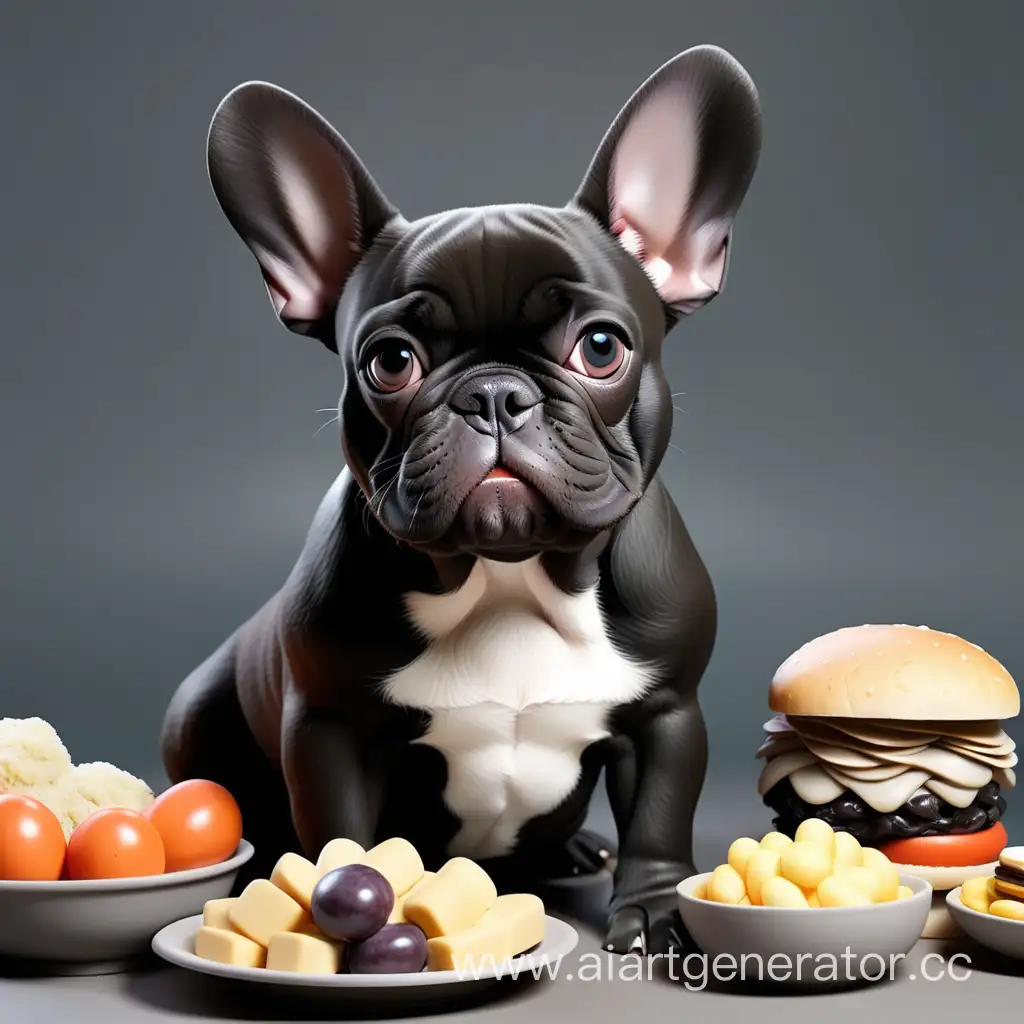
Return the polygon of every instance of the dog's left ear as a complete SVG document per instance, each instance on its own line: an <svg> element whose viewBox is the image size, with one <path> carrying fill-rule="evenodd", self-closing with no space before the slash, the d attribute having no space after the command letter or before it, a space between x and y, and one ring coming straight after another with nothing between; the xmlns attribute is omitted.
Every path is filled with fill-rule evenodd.
<svg viewBox="0 0 1024 1024"><path fill-rule="evenodd" d="M387 224L399 216L344 138L319 114L293 94L267 82L248 82L235 88L219 103L208 134L208 166L213 190L228 219L257 260L272 303L282 323L296 333L314 336L333 349L333 314L345 284L371 244Z"/></svg>
<svg viewBox="0 0 1024 1024"><path fill-rule="evenodd" d="M678 313L690 313L719 293L724 283L732 224L754 175L761 147L761 118L758 94L748 74L730 54L714 46L700 46L683 52L654 73L630 99L607 132L573 201L596 217L644 267L664 302Z"/></svg>

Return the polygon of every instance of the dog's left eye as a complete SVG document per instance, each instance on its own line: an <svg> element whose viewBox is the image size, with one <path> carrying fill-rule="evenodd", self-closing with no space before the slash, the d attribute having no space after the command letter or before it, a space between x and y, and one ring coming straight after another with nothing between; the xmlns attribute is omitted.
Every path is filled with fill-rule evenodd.
<svg viewBox="0 0 1024 1024"><path fill-rule="evenodd" d="M408 342L400 338L386 339L376 345L367 367L367 375L372 386L378 391L389 394L400 391L419 381L424 374L420 362Z"/></svg>
<svg viewBox="0 0 1024 1024"><path fill-rule="evenodd" d="M616 372L623 363L626 353L626 347L620 338L610 329L602 327L589 329L581 335L566 364L567 368L583 376L600 379L609 377Z"/></svg>

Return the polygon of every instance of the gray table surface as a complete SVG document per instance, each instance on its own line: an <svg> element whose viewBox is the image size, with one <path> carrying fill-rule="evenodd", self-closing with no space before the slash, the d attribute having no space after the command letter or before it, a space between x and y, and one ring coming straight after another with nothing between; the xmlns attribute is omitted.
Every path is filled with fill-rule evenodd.
<svg viewBox="0 0 1024 1024"><path fill-rule="evenodd" d="M793 992L777 986L710 981L701 988L696 961L691 961L689 982L678 959L672 966L663 960L637 978L636 961L613 960L600 952L601 927L608 890L606 879L566 890L549 900L552 913L571 921L580 933L579 947L560 966L557 979L505 981L480 1000L430 1011L430 1020L468 1022L472 1017L498 1024L554 1020L627 1023L690 1018L698 1021L747 1020L838 1024L848 1021L961 1021L1024 998L1024 962L1005 960L966 941L953 946L921 941L901 965L894 980L844 990ZM50 979L0 976L0 1024L67 1021L127 1024L232 1021L290 1021L392 1018L396 1011L274 1001L261 985L259 993L157 963L134 974L87 978ZM721 860L731 837L765 831L763 813L755 801L738 799L733 789L728 803L710 793L698 818L697 864L705 870ZM592 974L585 981L574 976L581 963ZM947 962L955 951L971 958L956 960L950 973ZM602 808L598 808L595 825L607 824ZM593 978L595 965L602 965L601 977Z"/></svg>

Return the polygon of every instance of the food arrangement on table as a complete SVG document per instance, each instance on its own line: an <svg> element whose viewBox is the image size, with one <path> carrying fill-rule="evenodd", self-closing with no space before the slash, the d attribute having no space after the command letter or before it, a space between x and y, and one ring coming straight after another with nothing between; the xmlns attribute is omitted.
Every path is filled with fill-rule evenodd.
<svg viewBox="0 0 1024 1024"><path fill-rule="evenodd" d="M405 839L392 837L367 851L351 840L337 839L326 845L315 864L295 854L284 854L268 880L253 880L237 898L208 903L193 944L197 957L235 966L308 974L386 974L470 970L499 965L538 946L545 937L545 908L538 896L525 893L498 895L494 882L480 866L464 856L450 859L435 873L426 871L417 850Z"/></svg>
<svg viewBox="0 0 1024 1024"><path fill-rule="evenodd" d="M774 812L773 828L759 840L743 836L732 843L724 861L711 872L686 879L678 887L680 913L692 937L705 953L786 952L794 956L837 955L852 947L858 956L906 954L918 938L956 938L965 932L985 945L1024 959L1024 848L1012 847L1002 819L1015 781L1016 745L1000 723L1020 713L1017 685L1003 666L982 649L957 636L918 625L867 625L840 629L810 641L784 661L772 678L767 699L772 716L755 756L764 762L757 785L764 804Z"/></svg>
<svg viewBox="0 0 1024 1024"><path fill-rule="evenodd" d="M861 845L851 833L835 832L823 819L811 818L800 823L793 839L781 832L770 832L759 841L745 837L738 838L729 847L727 862L715 868L705 883L701 883L691 894L697 898L725 904L812 909L817 908L866 906L911 898L913 889L901 883L897 869L882 851Z"/></svg>
<svg viewBox="0 0 1024 1024"><path fill-rule="evenodd" d="M253 849L242 837L242 817L233 796L214 782L196 779L174 786L157 797L145 782L108 763L75 765L54 727L39 718L0 720L0 956L29 961L56 974L105 973L124 970L147 952L154 934L167 923L199 910L209 899L229 895L240 867L252 856Z"/></svg>
<svg viewBox="0 0 1024 1024"><path fill-rule="evenodd" d="M1024 960L1024 847L1014 846L1003 850L992 873L970 878L946 896L948 911L961 929L978 942L1004 955Z"/></svg>
<svg viewBox="0 0 1024 1024"><path fill-rule="evenodd" d="M774 830L758 840L743 836L731 842L726 860L710 873L685 880L678 887L680 914L694 939L708 955L788 956L790 968L808 959L852 957L857 963L866 957L881 957L884 962L907 953L918 940L931 906L931 887L924 879L900 874L895 864L879 849L862 846L852 833L833 829L824 819L812 817L802 821L791 836ZM806 982L798 970L797 976L771 980ZM824 980L818 973L812 979L819 984Z"/></svg>
<svg viewBox="0 0 1024 1024"><path fill-rule="evenodd" d="M1024 921L1024 847L1018 846L1002 850L993 875L973 877L961 885L960 901L970 909L1014 921Z"/></svg>
<svg viewBox="0 0 1024 1024"><path fill-rule="evenodd" d="M925 879L934 888L933 908L923 929L923 938L951 937L959 933L945 905L945 894L975 876L991 873L1009 838L1002 822L1007 793L1015 786L1016 745L1000 723L1019 714L1020 700L1015 682L998 660L965 639L921 626L871 625L843 628L810 641L788 658L776 672L769 690L769 708L777 714L765 724L765 738L756 755L765 761L757 789L774 816L775 828L791 837L803 821L818 818L855 837L866 848L877 848L903 872Z"/></svg>
<svg viewBox="0 0 1024 1024"><path fill-rule="evenodd" d="M993 948L1024 959L1024 847L1010 846L1002 819L1015 781L1016 747L1000 723L1020 713L1015 681L993 657L961 638L922 627L896 625L843 628L805 644L781 665L771 682L757 791L774 814L772 830L735 839L715 870L679 882L679 904L684 923L703 951L823 952L852 946L860 955L906 953L918 938L968 934ZM466 857L453 857L432 872L405 838L392 837L368 849L344 837L328 842L315 861L287 852L270 874L231 894L232 879L253 850L244 840L241 813L231 794L210 780L190 780L156 795L145 782L106 762L75 765L55 730L41 719L0 720L0 911L1 952L47 957L49 937L34 925L33 900L61 900L69 925L54 949L134 949L144 940L172 963L251 980L291 979L293 985L422 984L513 962L518 958L558 959L576 944L575 931L546 914L542 900L530 893L501 894L483 867ZM151 901L147 914L128 914L136 931L104 943L102 930L123 916L114 911L99 920L74 908L75 894Z"/></svg>
<svg viewBox="0 0 1024 1024"><path fill-rule="evenodd" d="M847 962L851 971L867 957L887 963L908 953L917 942L931 906L931 888L925 880L902 873L880 851L861 846L854 837L811 818L800 826L794 839L779 832L769 832L759 841L745 836L731 842L726 861L710 872L684 879L676 888L681 919L693 941L710 959L728 955L736 963L755 957L754 975L747 980L824 984L842 983L843 977L813 970L823 962ZM778 962L783 957L786 971L764 978L755 966Z"/></svg>
<svg viewBox="0 0 1024 1024"><path fill-rule="evenodd" d="M241 813L231 794L215 783L200 779L182 782L156 797L145 782L108 763L73 765L68 751L52 726L40 718L0 720L0 881L53 882L145 877L221 864L235 853L242 839Z"/></svg>

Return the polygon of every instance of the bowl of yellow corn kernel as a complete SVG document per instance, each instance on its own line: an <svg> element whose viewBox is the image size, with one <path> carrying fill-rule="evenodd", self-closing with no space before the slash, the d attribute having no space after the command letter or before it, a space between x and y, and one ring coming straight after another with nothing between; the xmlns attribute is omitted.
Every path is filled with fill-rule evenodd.
<svg viewBox="0 0 1024 1024"><path fill-rule="evenodd" d="M893 978L899 962L917 942L931 906L932 888L925 880L902 874L878 849L863 847L850 833L836 832L821 819L806 819L792 837L770 831L760 840L742 837L730 844L726 862L709 872L688 877L677 886L680 916L690 936L708 958L729 960L730 980L787 982L801 984L847 984Z"/></svg>
<svg viewBox="0 0 1024 1024"><path fill-rule="evenodd" d="M967 935L986 947L1009 957L1024 959L1024 847L1008 847L1001 853L995 875L971 878L947 894L946 900L951 916Z"/></svg>

